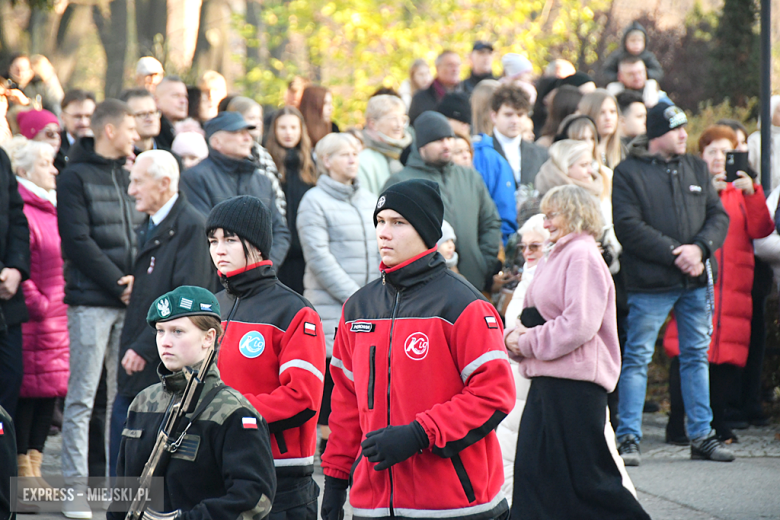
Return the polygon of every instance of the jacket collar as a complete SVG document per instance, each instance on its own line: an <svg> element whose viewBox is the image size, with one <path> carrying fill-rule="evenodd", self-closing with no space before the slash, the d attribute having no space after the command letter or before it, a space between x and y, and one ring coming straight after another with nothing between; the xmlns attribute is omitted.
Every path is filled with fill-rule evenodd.
<svg viewBox="0 0 780 520"><path fill-rule="evenodd" d="M328 174L322 174L317 181L317 186L327 194L332 197L338 200L346 201L356 194L360 187L358 177L354 179L352 184L344 184L334 180Z"/></svg>
<svg viewBox="0 0 780 520"><path fill-rule="evenodd" d="M453 163L451 162L443 166L439 167L432 166L426 163L422 158L415 144L412 149L411 153L407 162L407 166L434 175L445 175L450 172L453 167Z"/></svg>
<svg viewBox="0 0 780 520"><path fill-rule="evenodd" d="M237 297L245 297L250 296L273 284L277 281L276 273L271 260L265 260L225 274L220 273L219 277L222 284L230 295Z"/></svg>
<svg viewBox="0 0 780 520"><path fill-rule="evenodd" d="M209 154L208 158L221 172L239 175L244 174L253 174L256 170L256 166L251 157L240 159L235 159L227 156L209 147Z"/></svg>
<svg viewBox="0 0 780 520"><path fill-rule="evenodd" d="M646 134L644 135L638 136L629 143L628 151L628 155L635 158L651 162L657 162L665 164L679 161L682 155L676 155L668 159L666 159L657 154L651 154L649 151L649 141Z"/></svg>
<svg viewBox="0 0 780 520"><path fill-rule="evenodd" d="M157 374L165 390L170 393L175 394L181 394L185 389L187 382L184 370L173 372L167 369L163 363L159 363L157 370ZM219 379L219 372L216 365L216 362L212 362L203 381L208 380ZM203 363L202 360L191 367L199 375Z"/></svg>
<svg viewBox="0 0 780 520"><path fill-rule="evenodd" d="M392 286L398 290L403 290L428 281L435 275L446 270L446 264L443 256L438 253L436 246L394 267L388 268L384 263L380 263L380 271L382 272L383 282L389 282Z"/></svg>
<svg viewBox="0 0 780 520"><path fill-rule="evenodd" d="M106 168L123 168L126 162L126 157L114 159L110 159L100 155L95 152L95 144L94 137L83 137L78 139L70 149L68 157L68 166L78 163L86 163L95 165Z"/></svg>
<svg viewBox="0 0 780 520"><path fill-rule="evenodd" d="M163 220L160 224L156 226L152 232L153 236L162 233L164 229L168 231L171 236L176 232L173 226L175 222L187 203L187 199L184 192L179 191L178 197L167 216ZM147 215L142 224L136 227L135 231L140 239L148 232L148 225L150 217ZM139 249L139 254L151 248L156 244L147 238L143 247Z"/></svg>

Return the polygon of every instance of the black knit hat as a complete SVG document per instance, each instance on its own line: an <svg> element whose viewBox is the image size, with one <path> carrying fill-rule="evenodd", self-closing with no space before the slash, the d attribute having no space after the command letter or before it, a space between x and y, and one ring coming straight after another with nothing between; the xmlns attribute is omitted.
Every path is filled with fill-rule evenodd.
<svg viewBox="0 0 780 520"><path fill-rule="evenodd" d="M471 124L471 108L469 99L464 93L447 93L442 99L436 107L436 112L440 113L447 118L459 121L466 124Z"/></svg>
<svg viewBox="0 0 780 520"><path fill-rule="evenodd" d="M391 209L402 215L416 230L428 248L434 247L442 235L443 205L438 184L432 181L419 179L413 179L392 185L385 190L378 199L373 217L374 225L377 226L377 214L382 210Z"/></svg>
<svg viewBox="0 0 780 520"><path fill-rule="evenodd" d="M660 102L648 111L647 120L647 135L648 139L654 139L662 136L670 131L688 123L687 117L683 111L675 105L665 102Z"/></svg>
<svg viewBox="0 0 780 520"><path fill-rule="evenodd" d="M272 214L260 199L252 196L245 195L231 198L216 205L208 215L206 225L206 234L218 228L234 233L258 248L265 258L268 258L272 244Z"/></svg>
<svg viewBox="0 0 780 520"><path fill-rule="evenodd" d="M415 120L414 125L416 133L416 142L418 150L428 144L442 139L454 137L454 133L452 128L445 116L437 112L431 111L425 111Z"/></svg>

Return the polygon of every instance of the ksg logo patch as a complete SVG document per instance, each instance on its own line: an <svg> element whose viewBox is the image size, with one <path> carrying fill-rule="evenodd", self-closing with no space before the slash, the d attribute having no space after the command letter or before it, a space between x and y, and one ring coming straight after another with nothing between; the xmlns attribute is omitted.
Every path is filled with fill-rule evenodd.
<svg viewBox="0 0 780 520"><path fill-rule="evenodd" d="M262 334L256 331L250 331L242 337L239 343L239 350L242 355L247 358L252 359L259 357L263 352L265 348L265 340Z"/></svg>
<svg viewBox="0 0 780 520"><path fill-rule="evenodd" d="M429 349L429 339L423 332L417 332L408 336L404 344L404 350L407 356L411 359L417 361L423 360L427 356Z"/></svg>

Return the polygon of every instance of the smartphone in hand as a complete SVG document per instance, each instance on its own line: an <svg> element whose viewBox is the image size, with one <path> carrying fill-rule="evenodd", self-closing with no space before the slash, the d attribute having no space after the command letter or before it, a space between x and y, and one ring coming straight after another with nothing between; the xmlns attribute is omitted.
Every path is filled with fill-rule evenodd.
<svg viewBox="0 0 780 520"><path fill-rule="evenodd" d="M748 152L730 151L726 153L726 182L731 183L739 179L737 172L742 171L748 173L749 169L748 158Z"/></svg>

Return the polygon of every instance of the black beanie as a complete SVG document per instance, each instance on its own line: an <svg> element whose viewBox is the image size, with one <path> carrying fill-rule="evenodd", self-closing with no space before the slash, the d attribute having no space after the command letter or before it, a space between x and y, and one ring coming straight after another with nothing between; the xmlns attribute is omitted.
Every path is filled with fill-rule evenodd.
<svg viewBox="0 0 780 520"><path fill-rule="evenodd" d="M675 105L665 102L660 102L648 111L647 120L647 135L648 139L654 139L662 136L672 130L687 124L687 117L683 111Z"/></svg>
<svg viewBox="0 0 780 520"><path fill-rule="evenodd" d="M416 142L418 150L429 143L450 137L454 137L454 133L452 128L445 116L437 112L431 111L425 111L416 119L413 125L416 133Z"/></svg>
<svg viewBox="0 0 780 520"><path fill-rule="evenodd" d="M377 214L382 210L391 209L403 216L416 230L428 248L434 247L442 235L443 205L438 184L432 181L419 179L413 179L392 185L385 190L378 199L373 218L374 225L377 226Z"/></svg>
<svg viewBox="0 0 780 520"><path fill-rule="evenodd" d="M463 93L447 93L442 99L436 107L436 112L440 113L446 117L467 124L471 125L471 108L469 98Z"/></svg>
<svg viewBox="0 0 780 520"><path fill-rule="evenodd" d="M208 215L206 225L206 234L218 228L234 233L258 248L264 258L269 258L272 241L272 217L270 211L259 198L245 195L231 198L216 205Z"/></svg>

